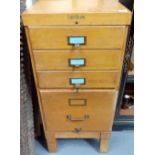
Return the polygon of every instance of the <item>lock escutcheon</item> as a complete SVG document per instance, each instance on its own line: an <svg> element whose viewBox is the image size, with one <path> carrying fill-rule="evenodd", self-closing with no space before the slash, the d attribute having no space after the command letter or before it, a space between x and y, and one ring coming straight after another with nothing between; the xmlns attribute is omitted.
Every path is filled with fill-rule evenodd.
<svg viewBox="0 0 155 155"><path fill-rule="evenodd" d="M75 127L74 132L78 133L81 132L82 129L80 128L76 128Z"/></svg>

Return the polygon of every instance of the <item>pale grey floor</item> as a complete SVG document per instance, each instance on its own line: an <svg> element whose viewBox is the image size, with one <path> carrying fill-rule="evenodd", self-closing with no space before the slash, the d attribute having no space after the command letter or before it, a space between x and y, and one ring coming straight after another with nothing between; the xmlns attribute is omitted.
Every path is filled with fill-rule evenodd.
<svg viewBox="0 0 155 155"><path fill-rule="evenodd" d="M81 140L70 139L66 139L68 140L58 140L58 146L57 144L58 149L56 153L48 153L48 152L45 147L41 144L41 141L37 141L35 142L36 148L36 154L39 155L100 155L105 153L99 153L98 150L98 141L96 140L90 139L92 140L85 140L79 139ZM109 145L109 149L108 153L105 154L108 155L134 155L134 135L133 131L121 131L117 132L113 132L112 135L111 140Z"/></svg>

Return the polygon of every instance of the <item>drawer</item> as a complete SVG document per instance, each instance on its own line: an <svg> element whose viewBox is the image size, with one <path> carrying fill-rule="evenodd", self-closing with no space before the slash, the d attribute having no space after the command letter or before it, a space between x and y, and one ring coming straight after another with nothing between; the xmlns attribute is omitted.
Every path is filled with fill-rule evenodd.
<svg viewBox="0 0 155 155"><path fill-rule="evenodd" d="M111 130L113 118L114 117L116 100L117 95L117 91L113 90L91 90L87 89L89 90L79 90L79 92L78 93L72 90L40 90L41 99L42 103L45 120L46 126L47 126L47 130L55 130L57 131L62 130L78 132L83 131L99 131L103 130L107 131Z"/></svg>
<svg viewBox="0 0 155 155"><path fill-rule="evenodd" d="M64 27L58 26L56 27L30 27L29 30L30 40L32 45L32 49L73 49L71 50L78 49L122 49L124 41L125 27L126 26L84 26Z"/></svg>
<svg viewBox="0 0 155 155"><path fill-rule="evenodd" d="M107 50L89 50L91 51L85 50L80 50L76 51L68 50L36 50L32 53L34 54L35 64L37 70L93 70L112 69L119 69L122 61L121 62L122 51L117 50L113 51Z"/></svg>
<svg viewBox="0 0 155 155"><path fill-rule="evenodd" d="M118 87L120 77L120 73L117 71L95 71L38 71L37 74L38 79L40 88L114 88Z"/></svg>

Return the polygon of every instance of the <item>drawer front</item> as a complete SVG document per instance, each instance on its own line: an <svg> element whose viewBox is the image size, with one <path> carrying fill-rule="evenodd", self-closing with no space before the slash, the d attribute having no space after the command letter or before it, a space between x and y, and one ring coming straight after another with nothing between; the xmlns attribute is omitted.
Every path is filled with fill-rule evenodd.
<svg viewBox="0 0 155 155"><path fill-rule="evenodd" d="M44 27L46 28L41 27L29 28L29 33L32 46L33 49L122 49L123 45L124 35L125 31L125 27L121 26L95 26L88 26L90 27L84 26L81 26L77 27Z"/></svg>
<svg viewBox="0 0 155 155"><path fill-rule="evenodd" d="M120 73L116 71L111 71L107 72L101 71L38 71L37 74L40 88L114 88L118 87L120 75Z"/></svg>
<svg viewBox="0 0 155 155"><path fill-rule="evenodd" d="M50 51L44 50L37 50L33 52L36 66L37 71L38 70L93 70L112 69L119 69L121 65L121 56L122 52L118 50L114 51L104 51L100 50L94 51L81 50L75 51L58 50Z"/></svg>
<svg viewBox="0 0 155 155"><path fill-rule="evenodd" d="M42 104L44 112L46 124L48 130L56 130L56 131L60 130L77 132L84 131L104 131L111 130L114 115L116 102L117 92L113 90L80 90L78 93L74 91L68 90L41 90L40 92L41 96Z"/></svg>

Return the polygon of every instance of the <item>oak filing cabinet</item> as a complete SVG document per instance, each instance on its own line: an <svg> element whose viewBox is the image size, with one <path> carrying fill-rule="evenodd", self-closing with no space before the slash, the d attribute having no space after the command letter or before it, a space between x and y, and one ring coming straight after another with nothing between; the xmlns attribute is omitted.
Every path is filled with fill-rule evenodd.
<svg viewBox="0 0 155 155"><path fill-rule="evenodd" d="M56 139L63 138L94 138L100 140L100 152L106 152L108 148L108 143L110 138L115 110L117 97L120 81L123 60L124 56L127 34L131 19L131 12L116 0L45 0L43 1L39 1L23 13L22 16L26 32L32 64L39 102L44 128L44 129L49 151L53 153L56 149Z"/></svg>

